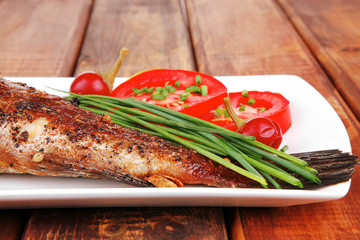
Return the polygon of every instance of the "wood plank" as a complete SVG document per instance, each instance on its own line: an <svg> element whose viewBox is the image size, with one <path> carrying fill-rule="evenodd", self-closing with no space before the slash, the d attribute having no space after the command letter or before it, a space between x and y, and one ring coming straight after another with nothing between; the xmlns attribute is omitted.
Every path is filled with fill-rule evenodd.
<svg viewBox="0 0 360 240"><path fill-rule="evenodd" d="M225 239L226 234L224 231L222 211L216 211L212 208L103 208L95 210L89 209L77 209L51 210L36 210L31 219L27 230L24 239L128 239L213 239Z"/></svg>
<svg viewBox="0 0 360 240"><path fill-rule="evenodd" d="M91 6L91 1L87 0L82 0L75 4L71 0L61 1L54 1L36 0L22 1L4 0L0 2L0 14L3 20L0 23L0 68L1 76L71 76L82 38ZM30 213L30 211L24 210L0 210L0 222L1 228L0 235L0 239L20 239Z"/></svg>
<svg viewBox="0 0 360 240"><path fill-rule="evenodd" d="M336 201L299 206L280 208L237 208L240 220L244 229L240 231L235 223L232 228L235 233L243 231L247 239L269 239L269 235L274 239L357 239L360 233L359 220L360 215L358 207L360 191L355 187L351 187L349 194L345 198ZM233 208L225 210L224 214L227 218L228 215L233 216L236 211ZM353 184L360 181L359 174L355 174L353 178Z"/></svg>
<svg viewBox="0 0 360 240"><path fill-rule="evenodd" d="M338 113L348 130L354 154L360 156L360 125L353 113L337 91L287 19L286 16L275 2L264 0L223 0L219 6L217 1L205 0L192 1L188 0L187 7L191 32L197 64L200 71L213 75L292 74L300 76L311 84L325 97ZM346 197L340 200L330 202L283 208L228 208L225 212L225 218L231 221L228 226L230 237L234 239L310 239L317 238L326 239L345 239L357 238L360 228L358 221L360 217L360 208L358 201L360 194L360 178L358 173L353 176L351 190ZM357 165L356 172L360 171Z"/></svg>
<svg viewBox="0 0 360 240"><path fill-rule="evenodd" d="M133 1L129 0L120 1L113 0L95 1L92 15L79 59L75 75L87 70L99 71L99 72L108 70L116 58L121 47L125 46L131 50L123 65L119 76L129 76L139 71L151 68L172 68L195 69L188 33L182 14L181 3L176 0L157 0L149 2L142 0ZM45 210L35 211L32 215L25 233L25 239L41 238L54 239L99 239L103 238L122 239L174 239L178 238L187 239L227 239L224 220L221 208L94 208L92 209Z"/></svg>
<svg viewBox="0 0 360 240"><path fill-rule="evenodd" d="M0 235L0 239L5 240L16 240L21 238L23 231L24 228L27 222L29 215L29 211L25 210L1 210L0 213L0 224L1 228Z"/></svg>
<svg viewBox="0 0 360 240"><path fill-rule="evenodd" d="M359 26L360 18L360 2L349 0L342 1L334 0L320 0L316 1L306 0L302 1L286 0L278 0L280 4L290 18L297 30L323 67L338 90L343 96L360 121L360 106L357 101L360 96L360 30Z"/></svg>
<svg viewBox="0 0 360 240"><path fill-rule="evenodd" d="M36 0L22 1L5 0L0 2L0 14L4 20L0 22L0 70L3 76L46 76L50 77L59 76L71 76L73 71L80 48L91 8L92 0L80 0L75 3L70 0L58 1Z"/></svg>
<svg viewBox="0 0 360 240"><path fill-rule="evenodd" d="M75 75L85 71L105 72L110 68L117 57L121 48L125 47L130 50L118 75L128 77L138 72L153 68L170 68L174 69L178 68L192 70L195 68L188 32L182 12L181 5L179 0L164 1L165 0L154 0L149 3L143 0L132 1L128 0L121 1L120 5L118 1L110 0L104 1L96 1L95 5L84 44L78 63Z"/></svg>

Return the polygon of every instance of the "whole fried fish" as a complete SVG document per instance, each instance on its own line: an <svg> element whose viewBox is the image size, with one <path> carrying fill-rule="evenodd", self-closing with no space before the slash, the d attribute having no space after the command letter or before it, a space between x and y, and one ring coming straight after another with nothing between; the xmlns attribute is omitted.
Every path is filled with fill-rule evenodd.
<svg viewBox="0 0 360 240"><path fill-rule="evenodd" d="M96 114L82 109L63 98L40 91L21 83L16 83L0 78L0 173L25 173L42 176L54 176L83 177L112 179L138 186L153 186L157 181L158 177L167 179L176 185L187 184L200 184L209 186L246 188L247 187L261 187L258 183L242 176L216 163L188 148L173 144L158 137L122 127L112 123L109 116ZM350 179L352 172L345 180Z"/></svg>
<svg viewBox="0 0 360 240"><path fill-rule="evenodd" d="M183 183L190 184L202 184L221 187L246 187L246 183L251 181L187 148L170 143L156 136L152 136L135 130L125 128L112 123L108 116L103 116L81 109L67 100L35 89L22 83L14 83L0 78L0 172L7 173L26 173L43 176L58 176L87 177L113 179L139 186L153 186L150 182L145 180L155 175L176 179Z"/></svg>

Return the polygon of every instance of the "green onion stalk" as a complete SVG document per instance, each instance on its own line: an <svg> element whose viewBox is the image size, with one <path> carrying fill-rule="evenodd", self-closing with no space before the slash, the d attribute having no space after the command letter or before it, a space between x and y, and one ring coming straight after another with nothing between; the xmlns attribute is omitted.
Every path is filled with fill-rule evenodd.
<svg viewBox="0 0 360 240"><path fill-rule="evenodd" d="M269 183L279 189L281 187L277 180L281 180L299 188L303 187L301 181L289 173L295 173L320 185L320 179L316 176L317 171L307 166L306 162L279 150L270 147L257 141L253 136L246 136L206 121L163 107L148 103L131 99L121 99L107 96L95 95L81 95L70 93L67 99L77 98L80 102L79 107L93 112L97 114L105 114L110 116L113 122L122 126L135 129L152 135L156 135L172 142L183 145L194 150L208 158L244 176L260 183L263 187L267 188ZM148 89L141 89L142 92ZM227 159L233 160L230 163Z"/></svg>

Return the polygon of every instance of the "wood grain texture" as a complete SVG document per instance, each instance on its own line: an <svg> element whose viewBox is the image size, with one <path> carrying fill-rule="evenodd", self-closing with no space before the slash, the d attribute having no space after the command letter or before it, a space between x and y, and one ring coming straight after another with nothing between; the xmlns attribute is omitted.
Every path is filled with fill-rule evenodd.
<svg viewBox="0 0 360 240"><path fill-rule="evenodd" d="M28 226L24 239L86 239L132 239L136 240L143 239L154 239L158 240L165 239L212 239L216 240L227 239L221 211L216 211L212 208L103 208L95 211L92 209L79 209L51 210L38 210L34 212Z"/></svg>
<svg viewBox="0 0 360 240"><path fill-rule="evenodd" d="M278 0L278 1L293 23L297 30L323 67L328 74L338 90L343 96L360 121L360 104L357 103L360 96L360 30L359 26L360 18L360 2L351 0L320 0L316 1L306 0L302 1L286 0Z"/></svg>
<svg viewBox="0 0 360 240"><path fill-rule="evenodd" d="M73 1L67 0L63 1L53 0L49 1L35 0L22 1L18 0L2 0L0 3L0 14L2 18L0 22L0 68L1 76L71 76L81 43L92 1L88 0L79 0L74 7ZM0 235L0 239L20 239L23 233L24 227L28 218L29 212L24 210L2 210L0 213L0 222L1 228Z"/></svg>
<svg viewBox="0 0 360 240"><path fill-rule="evenodd" d="M20 239L22 235L29 216L29 211L25 210L1 210L0 213L0 224L1 228L0 235L0 239L5 240L15 240Z"/></svg>
<svg viewBox="0 0 360 240"><path fill-rule="evenodd" d="M50 77L59 76L71 76L73 71L82 41L91 7L92 0L78 0L76 5L72 0L30 0L26 1L16 0L4 0L0 2L0 14L3 20L0 23L0 71L3 76L46 76Z"/></svg>
<svg viewBox="0 0 360 240"><path fill-rule="evenodd" d="M127 56L118 75L128 77L138 72L153 68L170 68L174 69L178 68L192 70L194 69L194 64L188 32L182 12L181 4L179 0L155 0L151 1L141 0L125 0L121 1L113 0L95 1L94 11L92 15L82 51L78 62L78 66L75 75L88 70L99 72L104 72L108 70L116 59L122 46L127 48L131 51Z"/></svg>
<svg viewBox="0 0 360 240"><path fill-rule="evenodd" d="M281 8L274 1L260 0L223 0L219 6L217 1L202 0L196 1L187 0L187 7L191 32L197 63L200 71L214 75L291 74L298 75L310 83L325 97L338 113L347 128L355 155L360 155L360 125L353 113L321 68L288 20ZM346 197L340 200L330 202L283 208L232 208L224 210L226 219L234 219L228 224L230 238L235 239L350 239L358 238L359 230L360 208L359 204L360 188L359 166L357 166L350 191Z"/></svg>

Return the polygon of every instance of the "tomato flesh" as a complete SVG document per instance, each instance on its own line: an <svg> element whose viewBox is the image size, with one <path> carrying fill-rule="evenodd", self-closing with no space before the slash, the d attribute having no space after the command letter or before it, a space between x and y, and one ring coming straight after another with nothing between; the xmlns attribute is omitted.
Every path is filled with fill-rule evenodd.
<svg viewBox="0 0 360 240"><path fill-rule="evenodd" d="M248 91L248 96L243 96L242 92L229 93L230 103L235 112L237 116L243 119L249 119L257 117L268 118L276 122L280 127L283 134L287 132L291 125L291 118L289 102L287 99L280 94L270 92ZM235 124L230 117L225 117L225 115L218 116L214 108L213 110L201 116L202 119L212 122L216 124L235 131L237 128ZM225 109L225 106L223 104L218 106L219 109ZM254 104L249 104L250 98L255 100Z"/></svg>
<svg viewBox="0 0 360 240"><path fill-rule="evenodd" d="M84 72L75 78L75 79L72 83L69 91L78 94L94 94L110 96L110 91L108 87L101 76L98 74L94 72Z"/></svg>
<svg viewBox="0 0 360 240"><path fill-rule="evenodd" d="M222 103L227 94L227 89L222 83L213 77L205 74L191 71L181 70L159 69L155 69L143 72L142 72L132 77L120 85L112 92L111 96L121 98L125 98L134 97L136 100L143 101L165 107L190 115L197 117L203 115ZM151 95L153 93L146 93L134 94L133 88L141 89L146 87L149 88L164 87L168 85L171 85L175 87L177 81L179 81L180 85L176 87L176 91L168 94L165 99L161 100L153 99ZM198 93L190 93L185 100L180 100L180 95L186 92L187 87L196 85L196 80L198 74L200 76L201 82L198 86L206 86L208 90L207 95L203 96Z"/></svg>

